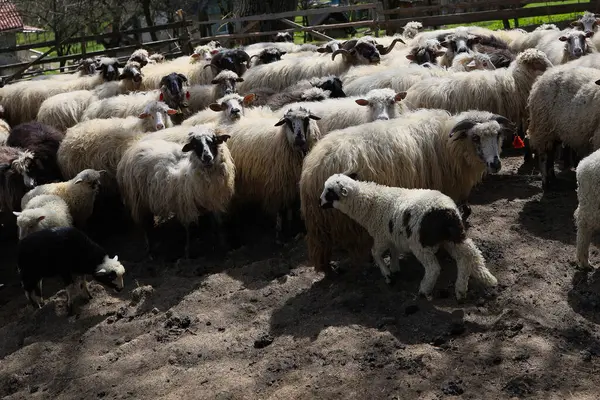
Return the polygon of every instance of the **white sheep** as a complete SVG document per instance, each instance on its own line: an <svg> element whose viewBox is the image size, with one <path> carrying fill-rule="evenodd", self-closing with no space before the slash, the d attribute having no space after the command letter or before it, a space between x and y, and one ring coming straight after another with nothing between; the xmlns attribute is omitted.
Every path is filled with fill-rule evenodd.
<svg viewBox="0 0 600 400"><path fill-rule="evenodd" d="M428 79L415 84L408 91L404 102L410 109L427 108L443 109L455 113L476 109L492 112L506 117L517 124L522 123L526 118L527 99L532 85L537 78L553 65L550 62L544 53L535 49L528 49L518 55L516 60L512 62L509 68L502 68L491 71L458 72L446 77Z"/></svg>
<svg viewBox="0 0 600 400"><path fill-rule="evenodd" d="M183 147L179 144L160 140L139 141L126 151L118 165L117 178L121 192L135 222L144 226L146 234L146 243L150 252L147 232L153 225L153 216L169 217L172 212L186 230L185 258L189 258L190 245L189 226L205 213L224 213L233 195L235 186L235 168L229 151L225 142L229 139L229 135L220 135L218 131L202 127L190 128L189 140Z"/></svg>
<svg viewBox="0 0 600 400"><path fill-rule="evenodd" d="M188 88L189 95L187 112L195 113L206 108L212 103L226 95L237 92L236 88L236 84L245 81L234 72L229 70L223 70L212 80L210 85L195 85Z"/></svg>
<svg viewBox="0 0 600 400"><path fill-rule="evenodd" d="M598 207L598 203L600 183L600 150L597 150L580 161L576 170L578 206L574 213L574 216L577 229L576 252L576 257L578 264L581 268L587 269L591 268L589 261L589 249L593 234L600 229L600 211Z"/></svg>
<svg viewBox="0 0 600 400"><path fill-rule="evenodd" d="M248 70L244 76L244 82L237 88L240 92L247 93L256 88L270 88L276 91L281 91L301 80L331 75L340 75L349 70L352 66L376 63L380 62L381 56L387 54L393 47L396 41L386 49L382 48L381 52L368 40L363 38L348 41L344 44L344 48L338 49L331 56L331 60L327 57L306 57L283 60L276 63L265 64ZM341 53L342 58L335 58Z"/></svg>
<svg viewBox="0 0 600 400"><path fill-rule="evenodd" d="M416 37L423 28L423 26L421 22L415 21L411 21L404 25L402 29L402 36L407 39L412 39Z"/></svg>
<svg viewBox="0 0 600 400"><path fill-rule="evenodd" d="M284 215L289 222L291 210L298 198L298 183L304 157L319 139L321 134L316 123L321 117L304 108L292 106L284 112L282 118L245 118L234 124L224 128L231 137L228 144L236 167L236 192L234 201L236 205L258 203L268 215L277 217L276 228L276 239L280 241L283 231Z"/></svg>
<svg viewBox="0 0 600 400"><path fill-rule="evenodd" d="M114 180L118 163L127 148L146 132L152 132L159 131L165 128L165 124L159 121L168 119L168 111L163 108L148 109L137 117L95 119L82 122L69 129L62 142L57 153L58 164L64 177L69 179L77 175L81 170L90 168L105 171L102 182L109 190L116 189Z"/></svg>
<svg viewBox="0 0 600 400"><path fill-rule="evenodd" d="M466 203L471 191L482 179L485 173L496 173L502 168L499 154L503 137L511 125L507 118L484 111L471 111L453 115L445 111L423 109L394 120L373 122L332 132L319 141L305 159L300 180L301 211L306 225L309 258L317 270L325 271L329 269L334 244L352 252L355 259L360 259L371 245L369 237L363 229L346 217L337 213L327 213L319 207L319 199L326 179L336 173L351 172L356 173L364 180L395 187L435 189L451 197L463 209L463 219L468 218L470 210Z"/></svg>
<svg viewBox="0 0 600 400"><path fill-rule="evenodd" d="M41 185L34 188L25 194L21 201L21 209L27 208L30 201L37 196L51 194L59 196L67 203L75 227L84 227L88 219L92 214L96 196L99 192L101 176L103 172L90 169L87 169L82 171L69 181Z"/></svg>
<svg viewBox="0 0 600 400"><path fill-rule="evenodd" d="M593 32L586 33L576 30L569 30L565 32L559 31L547 31L551 33L544 36L535 47L545 53L552 64L557 65L563 64L571 60L577 59L587 54L593 53L597 52L595 45L589 39L593 34Z"/></svg>
<svg viewBox="0 0 600 400"><path fill-rule="evenodd" d="M475 52L469 52L467 53L461 53L454 57L450 70L454 72L468 72L476 70L495 70L496 68L493 63L489 55L483 53Z"/></svg>
<svg viewBox="0 0 600 400"><path fill-rule="evenodd" d="M182 122L182 126L193 126L207 124L227 125L235 123L249 111L248 107L254 99L254 95L250 94L243 97L236 93L231 93L217 100L209 105L209 109L198 112ZM260 113L260 115L273 115L271 111L268 107L260 107L256 110L253 110L254 113Z"/></svg>
<svg viewBox="0 0 600 400"><path fill-rule="evenodd" d="M96 87L91 90L82 90L72 91L55 95L48 98L42 103L37 115L37 121L54 127L62 132L80 122L85 111L88 106L95 101L131 92L138 89L142 78L140 64L136 62L129 62L125 67L119 77L119 81L115 81L107 82Z"/></svg>
<svg viewBox="0 0 600 400"><path fill-rule="evenodd" d="M397 118L406 110L401 101L406 96L406 92L401 92L397 93L391 89L375 89L368 92L366 96L362 97L353 97L334 99L329 99L319 102L301 102L289 104L285 107L303 107L309 109L321 118L317 123L322 136L334 130L358 125L377 120L384 120Z"/></svg>
<svg viewBox="0 0 600 400"><path fill-rule="evenodd" d="M10 84L0 88L0 103L5 107L5 117L12 126L35 119L38 113L40 107L44 100L54 95L67 92L79 90L89 90L98 86L105 82L118 79L118 61L115 59L102 59L101 72L94 75L63 81L46 81L42 83L34 81L27 81Z"/></svg>
<svg viewBox="0 0 600 400"><path fill-rule="evenodd" d="M543 187L547 188L554 177L554 150L558 141L571 148L582 157L600 148L600 118L596 111L600 105L600 70L582 67L573 68L566 65L552 69L540 77L533 86L528 101L528 112L530 116L529 129L527 133L531 149L538 154Z"/></svg>
<svg viewBox="0 0 600 400"><path fill-rule="evenodd" d="M20 212L12 211L17 218L17 225L19 229L19 240L34 232L44 229L55 227L68 226L72 226L72 220L67 203L59 196L49 194L36 196L29 201L24 209Z"/></svg>
<svg viewBox="0 0 600 400"><path fill-rule="evenodd" d="M420 285L419 295L430 296L441 270L436 254L440 248L444 248L457 261L457 275L455 290L457 300L462 301L466 297L469 277L473 275L488 286L497 286L497 280L486 267L483 255L471 239L467 238L465 229L459 210L451 198L436 190L422 189L409 189L385 186L372 182L362 182L355 180L356 175L334 174L326 180L320 199L321 208L335 208L365 228L373 239L372 255L387 283L391 283L392 273L400 271L399 256L403 253L412 252L426 270ZM390 250L390 268L384 263L383 254Z"/></svg>

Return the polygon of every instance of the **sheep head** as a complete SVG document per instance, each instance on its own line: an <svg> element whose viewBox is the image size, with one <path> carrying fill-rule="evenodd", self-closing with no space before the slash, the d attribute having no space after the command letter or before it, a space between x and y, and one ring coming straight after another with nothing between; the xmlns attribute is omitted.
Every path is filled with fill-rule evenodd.
<svg viewBox="0 0 600 400"><path fill-rule="evenodd" d="M216 66L220 71L226 69L236 72L238 76L242 76L246 71L248 67L250 61L250 57L245 51L237 49L239 50L229 50L220 52L213 57L210 64Z"/></svg>
<svg viewBox="0 0 600 400"><path fill-rule="evenodd" d="M280 61L282 56L287 53L278 49L274 47L270 47L263 50L258 54L249 58L251 59L255 57L259 60L254 65L259 65L272 63L278 61Z"/></svg>
<svg viewBox="0 0 600 400"><path fill-rule="evenodd" d="M565 42L565 52L569 60L570 59L576 59L589 52L589 47L587 39L591 37L594 33L593 31L583 32L584 31L571 30L560 36L558 40Z"/></svg>
<svg viewBox="0 0 600 400"><path fill-rule="evenodd" d="M169 75L163 76L160 82L160 90L161 92L159 100L165 102L170 108L177 109L184 108L188 106L186 99L189 98L189 92L183 89L184 84L189 81L185 75L178 73L170 73Z"/></svg>
<svg viewBox="0 0 600 400"><path fill-rule="evenodd" d="M317 52L322 53L332 53L337 50L342 46L342 42L338 40L332 40L324 45L324 46L317 49Z"/></svg>
<svg viewBox="0 0 600 400"><path fill-rule="evenodd" d="M436 39L428 39L423 46L414 46L406 56L411 62L421 65L428 63L433 65L437 65L437 58L445 54L446 49L441 46L440 42Z"/></svg>
<svg viewBox="0 0 600 400"><path fill-rule="evenodd" d="M108 58L104 57L99 60L100 68L100 73L105 81L111 81L118 80L119 74L119 69L120 65L118 60L114 58Z"/></svg>
<svg viewBox="0 0 600 400"><path fill-rule="evenodd" d="M473 46L481 41L480 37L471 34L464 28L457 28L453 34L447 35L443 41L442 40L440 44L448 50L446 54L450 54L454 55L467 52L473 50Z"/></svg>
<svg viewBox="0 0 600 400"><path fill-rule="evenodd" d="M199 126L194 128L189 134L187 142L182 149L182 152L188 152L192 151L204 168L209 168L219 161L221 153L219 147L227 141L230 137L229 135L221 134L212 130L212 129Z"/></svg>
<svg viewBox="0 0 600 400"><path fill-rule="evenodd" d="M451 129L448 136L454 141L459 141L468 140L471 144L473 150L466 152L466 159L474 160L472 155L476 155L478 162L484 163L488 173L496 173L500 171L501 165L499 154L502 144L503 139L508 132L514 132L514 124L505 117L493 113L478 111L470 111L461 113L455 117L457 122Z"/></svg>
<svg viewBox="0 0 600 400"><path fill-rule="evenodd" d="M87 58L80 61L77 69L78 71L82 71L86 75L93 75L96 71L96 63L94 59L91 58Z"/></svg>
<svg viewBox="0 0 600 400"><path fill-rule="evenodd" d="M347 62L354 64L377 64L380 62L381 56L377 48L369 40L357 39L351 39L344 43L342 48L337 50L332 53L332 60L335 60L335 58L338 54L342 54Z"/></svg>
<svg viewBox="0 0 600 400"><path fill-rule="evenodd" d="M35 165L36 160L33 152L12 147L2 146L0 149L0 175L3 175L3 181L7 182L6 186L14 190L18 188L22 191L26 191L33 188L36 184L35 175Z"/></svg>
<svg viewBox="0 0 600 400"><path fill-rule="evenodd" d="M293 38L291 34L288 32L278 32L274 37L273 41L276 42L293 42Z"/></svg>
<svg viewBox="0 0 600 400"><path fill-rule="evenodd" d="M328 76L330 77L318 78L314 78L310 80L311 86L319 88L325 91L330 91L330 98L340 98L347 97L342 87L343 87L342 81L336 76Z"/></svg>
<svg viewBox="0 0 600 400"><path fill-rule="evenodd" d="M213 84L218 86L218 97L222 97L228 94L235 93L236 91L236 84L245 80L238 76L234 71L224 70L219 72L215 78L210 82Z"/></svg>
<svg viewBox="0 0 600 400"><path fill-rule="evenodd" d="M141 65L137 62L133 61L129 61L125 66L122 72L119 76L119 80L128 79L139 85L141 83L143 75L141 71Z"/></svg>
<svg viewBox="0 0 600 400"><path fill-rule="evenodd" d="M355 102L359 105L369 107L369 117L370 121L385 120L396 118L398 116L397 105L396 103L400 101L406 97L407 92L400 92L396 93L394 90L387 88L381 89L374 89L367 93L366 98L357 99Z"/></svg>
<svg viewBox="0 0 600 400"><path fill-rule="evenodd" d="M312 144L314 134L310 131L319 129L315 126L311 126L311 120L320 120L321 118L315 115L309 110L302 107L288 109L284 115L274 126L281 126L285 124L285 131L289 144L292 148L297 150L304 156L308 153L309 149Z"/></svg>
<svg viewBox="0 0 600 400"><path fill-rule="evenodd" d="M219 99L214 103L210 104L209 107L212 111L219 112L224 112L227 118L230 122L234 122L240 119L244 114L244 108L250 105L255 99L255 94L249 94L243 97L236 93L231 93Z"/></svg>
<svg viewBox="0 0 600 400"><path fill-rule="evenodd" d="M139 115L139 118L147 121L153 125L148 127L151 132L161 130L170 125L170 115L174 115L178 113L178 110L172 109L166 104L164 102L153 100L146 105L144 112Z"/></svg>
<svg viewBox="0 0 600 400"><path fill-rule="evenodd" d="M101 185L101 177L107 172L103 170L85 169L76 175L71 181L75 185L84 185L88 187L92 192L96 194L99 192Z"/></svg>
<svg viewBox="0 0 600 400"><path fill-rule="evenodd" d="M600 23L600 18L598 18L592 13L586 11L582 17L577 20L572 22L571 26L577 29L586 33L590 32L592 35L596 32L598 28L598 24Z"/></svg>
<svg viewBox="0 0 600 400"><path fill-rule="evenodd" d="M140 64L140 67L143 67L147 65L149 61L149 55L147 50L143 49L138 49L133 52L130 57L128 61L134 61Z"/></svg>

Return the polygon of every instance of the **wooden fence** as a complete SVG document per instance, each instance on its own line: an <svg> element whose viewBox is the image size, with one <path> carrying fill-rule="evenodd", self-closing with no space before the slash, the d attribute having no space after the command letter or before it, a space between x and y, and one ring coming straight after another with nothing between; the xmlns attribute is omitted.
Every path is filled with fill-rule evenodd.
<svg viewBox="0 0 600 400"><path fill-rule="evenodd" d="M24 71L35 65L62 62L100 55L117 56L141 47L154 51L170 48L168 55L172 57L191 53L194 45L212 40L217 40L230 47L236 45L239 39L255 39L268 37L282 31L293 32L307 32L314 38L328 41L334 38L326 34L327 31L348 28L368 28L368 32L377 37L383 29L389 34L396 31L410 21L420 21L425 28L442 26L452 24L465 24L493 20L503 20L506 28L510 19L517 21L522 18L570 13L583 13L583 11L600 12L600 0L591 0L585 3L557 4L524 8L528 4L548 2L544 0L520 0L462 1L441 5L389 8L389 0L383 0L364 4L312 9L306 10L195 22L186 19L184 15L180 13L181 21L173 23L104 34L68 38L59 43L53 41L21 45L0 49L0 53L14 52L36 48L50 46L50 50L33 61L0 66L0 74L3 82L21 78L29 74ZM84 43L95 40L108 39L117 35L134 37L127 38L134 44L93 52L85 52L85 45L82 53L50 58L46 56L59 45L74 43ZM332 13L356 12L357 11L367 12L367 19L342 23L322 24L324 18L318 19L316 25L304 26L290 20L300 16L326 16ZM214 24L234 26L234 33L200 37L199 32ZM140 43L139 37L141 33L168 31L173 30L172 38L153 42ZM262 21L277 21L288 26L288 29L262 32L256 31ZM17 73L6 75L4 71L17 68ZM534 27L521 27L526 29Z"/></svg>

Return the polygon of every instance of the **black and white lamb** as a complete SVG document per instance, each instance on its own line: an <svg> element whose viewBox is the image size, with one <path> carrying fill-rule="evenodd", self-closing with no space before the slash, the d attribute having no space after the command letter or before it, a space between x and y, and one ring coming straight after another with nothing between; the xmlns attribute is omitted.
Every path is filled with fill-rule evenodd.
<svg viewBox="0 0 600 400"><path fill-rule="evenodd" d="M108 287L120 292L123 288L123 276L126 270L119 261L117 256L110 258L105 250L78 229L71 227L56 227L32 233L19 242L17 261L22 285L26 296L33 306L39 308L43 307L42 288L42 279L59 276L66 286L67 298L67 307L69 315L73 314L72 300L78 288L83 289L88 298L92 298L85 280L85 275L91 275L93 279Z"/></svg>
<svg viewBox="0 0 600 400"><path fill-rule="evenodd" d="M335 208L349 217L365 228L373 238L372 255L387 283L391 283L391 273L400 271L399 258L401 253L412 252L425 268L425 275L420 285L419 294L429 296L433 289L441 269L436 256L437 251L442 247L456 260L458 273L455 288L456 299L460 301L466 297L469 277L473 276L488 286L496 286L497 280L486 267L482 254L471 239L467 238L461 215L455 203L451 198L436 190L422 189L408 189L381 185L373 182L361 182L354 179L355 175L333 174L325 183L320 199L322 208ZM383 254L390 250L390 268L384 263Z"/></svg>

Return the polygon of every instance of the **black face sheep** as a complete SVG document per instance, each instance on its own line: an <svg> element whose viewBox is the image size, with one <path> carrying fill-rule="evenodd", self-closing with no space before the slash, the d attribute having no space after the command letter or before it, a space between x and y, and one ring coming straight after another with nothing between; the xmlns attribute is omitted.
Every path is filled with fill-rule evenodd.
<svg viewBox="0 0 600 400"><path fill-rule="evenodd" d="M72 226L72 218L70 214L68 206L64 200L60 197L55 195L39 195L30 200L21 212L13 211L13 213L17 218L17 225L19 229L19 240L32 233L44 229L63 226Z"/></svg>
<svg viewBox="0 0 600 400"><path fill-rule="evenodd" d="M87 169L82 171L69 181L47 184L38 186L26 193L21 200L21 208L27 208L29 201L35 197L40 195L51 194L61 197L68 205L75 226L83 228L93 211L95 199L99 191L101 179L103 172L90 169Z"/></svg>
<svg viewBox="0 0 600 400"><path fill-rule="evenodd" d="M250 57L250 61L251 59L256 58L258 59L252 63L252 66L256 66L266 64L272 63L278 61L280 61L282 56L287 53L276 48L266 48L259 53Z"/></svg>
<svg viewBox="0 0 600 400"><path fill-rule="evenodd" d="M386 186L371 182L358 182L353 175L335 174L326 180L320 198L320 204L322 209L335 208L365 228L373 239L372 255L387 283L391 283L392 273L400 271L399 258L402 253L411 252L425 268L425 274L420 286L419 295L430 296L441 269L435 253L443 247L456 260L458 273L455 288L456 297L460 302L466 298L469 276L473 275L489 286L495 286L498 282L485 266L485 261L480 251L467 236L459 210L452 199L436 190L420 189L408 189ZM390 268L384 263L383 254L390 250Z"/></svg>
<svg viewBox="0 0 600 400"><path fill-rule="evenodd" d="M291 34L288 32L278 32L274 37L273 41L276 42L293 42L293 38Z"/></svg>
<svg viewBox="0 0 600 400"><path fill-rule="evenodd" d="M445 54L446 50L440 43L437 39L428 39L424 44L415 46L411 48L409 53L406 56L407 59L416 64L421 65L428 63L434 65L438 65L437 59Z"/></svg>
<svg viewBox="0 0 600 400"><path fill-rule="evenodd" d="M162 140L152 140L140 141L131 146L124 154L117 167L117 180L125 203L130 210L134 221L145 228L147 245L150 253L150 245L147 234L153 225L153 216L169 217L172 212L186 230L185 258L190 258L190 245L189 226L202 215L208 213L224 213L234 193L235 169L232 158L225 143L230 137L205 127L194 127L190 130L188 141L183 147L179 144Z"/></svg>
<svg viewBox="0 0 600 400"><path fill-rule="evenodd" d="M309 257L317 270L328 270L334 245L350 251L359 259L371 245L369 237L361 227L340 213L326 213L319 206L319 200L325 181L333 174L351 171L358 174L363 179L390 186L439 190L461 205L467 201L471 191L482 179L485 173L496 173L501 169L500 152L503 137L513 127L505 117L482 111L473 111L452 115L444 111L425 109L406 114L399 118L387 121L377 121L329 133L318 142L304 160L300 182L301 211L307 228L307 241ZM467 219L469 212L468 207L463 207L463 218Z"/></svg>
<svg viewBox="0 0 600 400"><path fill-rule="evenodd" d="M15 126L11 130L7 142L8 146L26 149L34 153L36 161L32 166L31 171L31 176L36 180L36 184L44 184L62 180L62 176L59 168L57 162L56 154L65 135L53 127L37 122L30 122Z"/></svg>
<svg viewBox="0 0 600 400"><path fill-rule="evenodd" d="M34 167L35 161L34 155L31 151L7 146L0 146L0 212L11 212L20 209L21 200L25 193L34 187L36 183L31 174L31 171Z"/></svg>
<svg viewBox="0 0 600 400"><path fill-rule="evenodd" d="M577 20L572 22L571 25L574 28L582 31L586 33L591 32L592 36L598 29L598 24L600 23L600 19L595 16L595 14L587 11L585 11L583 15Z"/></svg>
<svg viewBox="0 0 600 400"><path fill-rule="evenodd" d="M116 256L112 258L107 255L106 251L79 230L72 227L60 227L47 229L32 233L19 242L17 260L22 286L28 299L34 307L42 308L43 304L42 291L42 279L57 276L61 278L66 286L68 315L73 315L72 301L78 290L83 289L88 298L92 298L85 280L85 275L91 275L94 280L118 292L123 289L123 277L125 269Z"/></svg>

